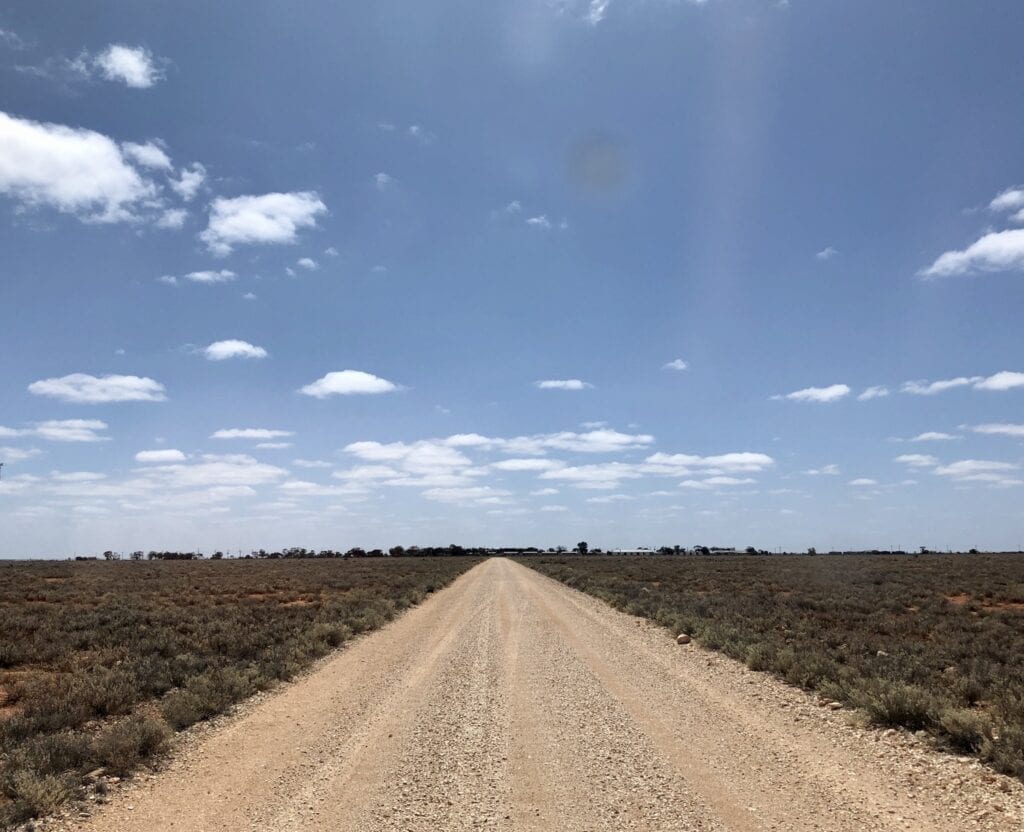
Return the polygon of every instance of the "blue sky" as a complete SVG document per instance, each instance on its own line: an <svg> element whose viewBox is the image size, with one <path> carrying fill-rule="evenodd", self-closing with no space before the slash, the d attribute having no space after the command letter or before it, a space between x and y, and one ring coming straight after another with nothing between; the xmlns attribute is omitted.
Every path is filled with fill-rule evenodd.
<svg viewBox="0 0 1024 832"><path fill-rule="evenodd" d="M1024 341L1020 333L1024 263L1024 114L1020 102L1024 9L1018 1L965 4L724 0L545 0L348 4L98 2L79 7L42 0L0 6L0 390L0 555L61 555L102 549L328 547L428 544L754 545L767 548L1024 546Z"/></svg>

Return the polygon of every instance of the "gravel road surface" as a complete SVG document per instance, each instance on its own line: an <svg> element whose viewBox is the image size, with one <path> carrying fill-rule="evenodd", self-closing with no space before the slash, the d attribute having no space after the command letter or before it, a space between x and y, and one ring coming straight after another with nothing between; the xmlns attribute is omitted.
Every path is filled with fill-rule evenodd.
<svg viewBox="0 0 1024 832"><path fill-rule="evenodd" d="M61 823L80 832L220 832L512 830L768 830L842 832L849 830L1018 830L1024 827L1024 787L970 760L936 752L911 734L859 729L848 712L825 709L806 694L695 645L677 646L670 634L507 560L491 558L386 627L351 644L299 681L240 708L238 713L188 740L157 774L128 783L88 817Z"/></svg>

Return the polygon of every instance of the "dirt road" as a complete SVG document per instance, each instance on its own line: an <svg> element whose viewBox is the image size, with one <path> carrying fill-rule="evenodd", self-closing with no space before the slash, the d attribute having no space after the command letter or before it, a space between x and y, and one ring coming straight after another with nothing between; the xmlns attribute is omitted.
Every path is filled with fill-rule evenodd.
<svg viewBox="0 0 1024 832"><path fill-rule="evenodd" d="M506 560L489 560L387 627L350 645L306 678L260 701L186 749L157 776L129 787L76 828L98 832L212 832L437 830L905 830L1019 829L1024 821L1024 789L971 763L929 751L912 738L852 728L844 715L819 707L806 695L695 646L676 646L668 634Z"/></svg>

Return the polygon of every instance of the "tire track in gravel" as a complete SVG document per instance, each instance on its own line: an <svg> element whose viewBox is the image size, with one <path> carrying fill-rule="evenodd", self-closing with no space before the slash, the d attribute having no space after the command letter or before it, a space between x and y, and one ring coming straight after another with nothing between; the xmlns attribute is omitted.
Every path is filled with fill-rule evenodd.
<svg viewBox="0 0 1024 832"><path fill-rule="evenodd" d="M957 768L934 752L899 748L876 732L858 732L800 692L695 646L680 648L661 630L508 560L490 559L376 633L358 639L300 681L241 708L239 714L188 743L156 776L131 784L88 820L70 827L83 832L321 832L434 832L438 830L497 830L501 832L582 832L632 830L659 832L919 830L1017 830L1024 822L1024 788L976 770Z"/></svg>

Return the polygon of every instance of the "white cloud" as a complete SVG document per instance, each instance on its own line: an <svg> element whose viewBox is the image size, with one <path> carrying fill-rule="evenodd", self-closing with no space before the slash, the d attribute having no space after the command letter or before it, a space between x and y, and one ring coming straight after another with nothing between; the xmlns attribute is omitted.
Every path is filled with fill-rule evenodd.
<svg viewBox="0 0 1024 832"><path fill-rule="evenodd" d="M552 389L570 391L578 391L586 389L593 388L593 384L577 379L567 379L565 380L542 380L535 383L539 389Z"/></svg>
<svg viewBox="0 0 1024 832"><path fill-rule="evenodd" d="M627 434L612 429L602 428L582 433L562 432L534 437L524 437L522 441L514 439L509 441L508 448L513 451L517 444L526 447L533 441L539 441L543 448L582 453L606 453L646 447L654 442L654 437L646 434Z"/></svg>
<svg viewBox="0 0 1024 832"><path fill-rule="evenodd" d="M719 475L702 480L686 480L679 483L679 487L703 490L719 487L751 484L756 481L751 478L739 478Z"/></svg>
<svg viewBox="0 0 1024 832"><path fill-rule="evenodd" d="M130 163L116 143L106 136L90 130L15 118L0 111L0 191L31 207L47 206L90 222L138 221L142 203L155 199L158 190L155 184L141 175Z"/></svg>
<svg viewBox="0 0 1024 832"><path fill-rule="evenodd" d="M378 189L382 191L385 190L395 183L396 180L390 175L384 172L380 172L374 175L374 181Z"/></svg>
<svg viewBox="0 0 1024 832"><path fill-rule="evenodd" d="M944 441L953 440L959 438L957 436L942 432L928 431L930 432L924 432L910 439L909 441L913 442Z"/></svg>
<svg viewBox="0 0 1024 832"><path fill-rule="evenodd" d="M585 502L595 504L610 504L618 502L626 502L636 500L633 496L622 494L614 494L595 497L587 498Z"/></svg>
<svg viewBox="0 0 1024 832"><path fill-rule="evenodd" d="M677 358L663 365L663 369L669 369L679 371L683 371L688 369L688 363L684 360L680 358Z"/></svg>
<svg viewBox="0 0 1024 832"><path fill-rule="evenodd" d="M294 432L290 431L258 428L249 428L243 429L236 428L232 429L221 429L214 432L210 438L215 439L235 439L258 440L270 440L293 436Z"/></svg>
<svg viewBox="0 0 1024 832"><path fill-rule="evenodd" d="M49 420L37 423L30 430L31 434L50 441L71 442L89 442L108 441L109 437L100 435L101 431L107 430L107 424L99 420L91 419L71 419L67 420Z"/></svg>
<svg viewBox="0 0 1024 832"><path fill-rule="evenodd" d="M456 504L474 503L493 504L491 498L508 496L510 492L486 486L468 486L466 487L431 488L424 491L423 496L428 499L440 502Z"/></svg>
<svg viewBox="0 0 1024 832"><path fill-rule="evenodd" d="M318 216L326 212L326 206L315 192L293 192L242 196L231 198L217 198L212 202L208 228L198 236L216 256L228 255L237 244L288 244L296 242L299 230L316 226Z"/></svg>
<svg viewBox="0 0 1024 832"><path fill-rule="evenodd" d="M978 376L966 377L961 377L933 382L923 381L906 381L901 388L902 392L918 395L932 395L960 387L971 386L976 390L993 391L1000 392L1024 386L1024 373L1007 371L1002 371L987 377Z"/></svg>
<svg viewBox="0 0 1024 832"><path fill-rule="evenodd" d="M324 255L331 257L337 257L340 253L338 249L333 246L328 246L324 251Z"/></svg>
<svg viewBox="0 0 1024 832"><path fill-rule="evenodd" d="M378 394L390 392L402 389L397 385L390 381L362 371L352 370L342 370L328 373L319 379L301 388L300 393L322 399L333 395Z"/></svg>
<svg viewBox="0 0 1024 832"><path fill-rule="evenodd" d="M589 4L587 10L585 18L590 25L595 26L601 22L605 17L611 0L589 0Z"/></svg>
<svg viewBox="0 0 1024 832"><path fill-rule="evenodd" d="M183 279L193 282L207 284L223 283L235 280L237 276L234 271L226 270L205 270L192 272L185 275Z"/></svg>
<svg viewBox="0 0 1024 832"><path fill-rule="evenodd" d="M742 472L758 472L775 465L775 460L767 454L750 452L734 452L725 454L706 456L686 454L670 454L659 452L645 458L645 472L676 476L683 475L691 471L703 471L710 474Z"/></svg>
<svg viewBox="0 0 1024 832"><path fill-rule="evenodd" d="M273 450L278 450L290 448L294 445L290 442L260 442L255 446L260 449Z"/></svg>
<svg viewBox="0 0 1024 832"><path fill-rule="evenodd" d="M876 480L868 478L857 478L849 482L849 485L856 487L861 487L874 486L878 484Z"/></svg>
<svg viewBox="0 0 1024 832"><path fill-rule="evenodd" d="M933 467L938 465L939 460L933 456L921 454L905 454L896 457L894 461L914 467Z"/></svg>
<svg viewBox="0 0 1024 832"><path fill-rule="evenodd" d="M847 396L851 392L849 386L842 384L834 384L827 387L810 387L783 395L773 396L774 399L785 399L804 402L828 403L839 400Z"/></svg>
<svg viewBox="0 0 1024 832"><path fill-rule="evenodd" d="M859 401L865 401L888 396L890 392L888 388L884 386L872 386L867 388L857 397Z"/></svg>
<svg viewBox="0 0 1024 832"><path fill-rule="evenodd" d="M986 234L964 250L953 250L945 252L928 268L920 272L922 277L938 277L955 276L985 272L1003 272L1024 270L1024 229L1010 229Z"/></svg>
<svg viewBox="0 0 1024 832"><path fill-rule="evenodd" d="M368 481L391 480L404 476L403 472L391 466L385 465L360 465L341 471L332 472L332 476L336 478L351 481Z"/></svg>
<svg viewBox="0 0 1024 832"><path fill-rule="evenodd" d="M0 43L12 49L20 50L29 48L29 44L13 30L7 29L0 27Z"/></svg>
<svg viewBox="0 0 1024 832"><path fill-rule="evenodd" d="M85 471L65 472L53 471L50 478L57 482L74 483L95 482L106 478L106 475L101 473Z"/></svg>
<svg viewBox="0 0 1024 832"><path fill-rule="evenodd" d="M323 460L317 460L301 459L302 458L292 460L294 466L307 469L326 468L332 467L331 463Z"/></svg>
<svg viewBox="0 0 1024 832"><path fill-rule="evenodd" d="M153 485L177 488L224 486L252 486L273 482L286 475L287 471L278 467L258 462L250 456L233 454L229 455L203 455L196 463L158 465L141 469L142 476L151 478Z"/></svg>
<svg viewBox="0 0 1024 832"><path fill-rule="evenodd" d="M206 178L206 169L202 164L195 162L190 167L181 169L178 180L171 180L170 185L180 198L187 202L192 200L198 192Z"/></svg>
<svg viewBox="0 0 1024 832"><path fill-rule="evenodd" d="M529 492L531 496L547 496L554 495L560 493L559 489L548 487L543 488L539 489Z"/></svg>
<svg viewBox="0 0 1024 832"><path fill-rule="evenodd" d="M805 474L814 476L815 475L837 475L841 473L839 466L836 464L828 464L816 469L809 469L803 472Z"/></svg>
<svg viewBox="0 0 1024 832"><path fill-rule="evenodd" d="M820 260L829 260L839 254L838 250L831 246L828 246L815 254L816 258Z"/></svg>
<svg viewBox="0 0 1024 832"><path fill-rule="evenodd" d="M636 466L619 462L606 463L575 466L569 466L540 473L540 479L551 480L561 480L569 482L580 488L586 488L609 489L617 487L622 479L640 479L643 475Z"/></svg>
<svg viewBox="0 0 1024 832"><path fill-rule="evenodd" d="M493 463L491 467L498 470L515 472L524 471L540 471L551 470L563 467L563 463L557 461L544 458L515 458L503 460Z"/></svg>
<svg viewBox="0 0 1024 832"><path fill-rule="evenodd" d="M979 381L974 385L975 389L990 391L1004 391L1019 387L1024 386L1024 373L1018 372L1002 371Z"/></svg>
<svg viewBox="0 0 1024 832"><path fill-rule="evenodd" d="M983 381L982 377L958 377L956 378L931 382L924 380L909 381L904 383L901 388L901 392L917 395L932 395L952 389L971 385Z"/></svg>
<svg viewBox="0 0 1024 832"><path fill-rule="evenodd" d="M312 271L319 268L319 264L314 259L307 257L302 257L297 262L298 266L307 270Z"/></svg>
<svg viewBox="0 0 1024 832"><path fill-rule="evenodd" d="M526 220L527 225L544 230L548 230L552 228L552 224L546 215L541 215L531 217Z"/></svg>
<svg viewBox="0 0 1024 832"><path fill-rule="evenodd" d="M999 194L990 202L989 207L991 211L998 212L1017 211L1024 208L1024 187L1014 187L1006 190Z"/></svg>
<svg viewBox="0 0 1024 832"><path fill-rule="evenodd" d="M156 227L168 230L178 230L182 228L188 216L187 210L178 208L176 209L167 209L156 219Z"/></svg>
<svg viewBox="0 0 1024 832"><path fill-rule="evenodd" d="M150 378L125 375L110 375L99 377L81 373L77 373L58 378L45 379L31 383L28 387L29 392L38 395L46 396L73 403L107 403L114 402L147 401L157 402L166 400L165 389L163 385Z"/></svg>
<svg viewBox="0 0 1024 832"><path fill-rule="evenodd" d="M126 142L122 144L122 153L144 167L162 170L172 170L171 160L161 146L153 142L148 142L144 144Z"/></svg>
<svg viewBox="0 0 1024 832"><path fill-rule="evenodd" d="M132 88L142 89L151 87L164 76L150 51L142 47L132 47L121 44L114 44L95 57L95 62L106 79L121 82Z"/></svg>
<svg viewBox="0 0 1024 832"><path fill-rule="evenodd" d="M935 468L933 473L942 476L946 476L958 481L988 483L994 486L1013 486L1021 484L1021 480L1015 478L1009 473L1019 469L1018 465L1010 463L984 460L966 459Z"/></svg>
<svg viewBox="0 0 1024 832"><path fill-rule="evenodd" d="M570 510L564 505L545 505L541 506L539 510L543 512L566 512Z"/></svg>
<svg viewBox="0 0 1024 832"><path fill-rule="evenodd" d="M437 138L436 134L420 125L414 125L408 127L407 132L410 137L422 144L427 145L432 144Z"/></svg>
<svg viewBox="0 0 1024 832"><path fill-rule="evenodd" d="M0 448L0 461L13 462L23 461L39 455L43 452L38 449L32 448L23 449L6 446Z"/></svg>
<svg viewBox="0 0 1024 832"><path fill-rule="evenodd" d="M504 209L505 213L510 214L517 214L522 212L523 208L521 202L518 200L512 200Z"/></svg>
<svg viewBox="0 0 1024 832"><path fill-rule="evenodd" d="M267 351L263 348L241 340L230 339L212 343L203 350L207 359L213 361L221 361L234 358L259 359L267 357Z"/></svg>
<svg viewBox="0 0 1024 832"><path fill-rule="evenodd" d="M186 458L185 454L179 450L175 449L161 449L159 450L147 450L136 453L135 460L140 463L150 464L184 462Z"/></svg>
<svg viewBox="0 0 1024 832"><path fill-rule="evenodd" d="M972 431L980 434L991 435L999 435L1017 438L1024 438L1024 424L996 423L989 423L971 427Z"/></svg>

